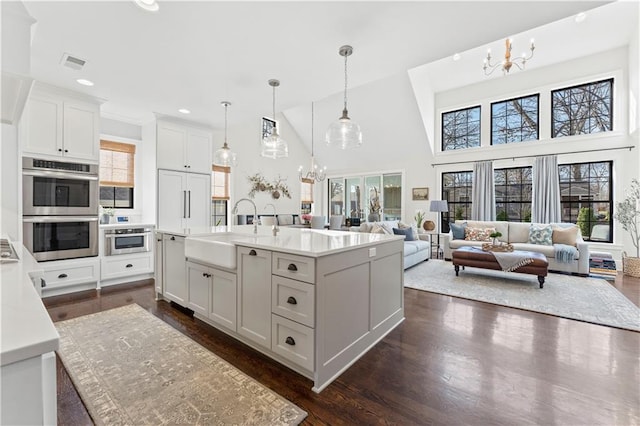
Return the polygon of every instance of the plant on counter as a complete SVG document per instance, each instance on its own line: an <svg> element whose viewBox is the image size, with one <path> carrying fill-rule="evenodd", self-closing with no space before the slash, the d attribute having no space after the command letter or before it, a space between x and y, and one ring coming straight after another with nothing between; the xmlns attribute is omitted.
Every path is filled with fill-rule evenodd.
<svg viewBox="0 0 640 426"><path fill-rule="evenodd" d="M279 176L277 179L272 182L267 181L265 177L260 173L256 173L255 175L247 177L251 185L251 189L248 194L249 198L254 198L257 192L266 192L270 193L273 199L279 199L281 195L291 199L291 195L288 187L284 179Z"/></svg>

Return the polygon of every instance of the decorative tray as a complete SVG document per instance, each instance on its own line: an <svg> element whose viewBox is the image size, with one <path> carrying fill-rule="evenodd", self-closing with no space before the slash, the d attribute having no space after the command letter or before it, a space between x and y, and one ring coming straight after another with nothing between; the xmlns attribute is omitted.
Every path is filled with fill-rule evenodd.
<svg viewBox="0 0 640 426"><path fill-rule="evenodd" d="M483 243L482 245L482 249L483 251L504 252L510 252L514 251L514 248L512 244L506 243L507 244L502 243L498 245L495 245L491 243Z"/></svg>

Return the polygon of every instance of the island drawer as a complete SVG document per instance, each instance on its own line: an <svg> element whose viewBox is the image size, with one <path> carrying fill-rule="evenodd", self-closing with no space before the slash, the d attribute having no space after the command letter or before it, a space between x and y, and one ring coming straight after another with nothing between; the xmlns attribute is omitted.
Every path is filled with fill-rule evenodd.
<svg viewBox="0 0 640 426"><path fill-rule="evenodd" d="M310 284L278 276L272 276L272 312L279 315L310 327L314 327L314 286Z"/></svg>
<svg viewBox="0 0 640 426"><path fill-rule="evenodd" d="M272 351L302 367L310 371L314 371L314 329L310 328L272 313Z"/></svg>
<svg viewBox="0 0 640 426"><path fill-rule="evenodd" d="M284 253L274 252L272 259L272 274L307 282L313 284L315 280L315 262L313 258Z"/></svg>

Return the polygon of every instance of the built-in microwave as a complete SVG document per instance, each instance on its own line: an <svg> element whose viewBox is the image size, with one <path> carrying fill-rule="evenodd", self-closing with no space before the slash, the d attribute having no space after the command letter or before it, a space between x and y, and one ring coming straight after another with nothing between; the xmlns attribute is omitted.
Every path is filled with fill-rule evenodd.
<svg viewBox="0 0 640 426"><path fill-rule="evenodd" d="M23 218L23 243L32 254L37 261L46 261L68 259L82 257L98 256L99 246L98 241L99 231L98 216L32 216Z"/></svg>
<svg viewBox="0 0 640 426"><path fill-rule="evenodd" d="M152 229L149 227L143 227L139 228L129 228L109 229L104 231L105 241L105 255L109 256L142 252L149 252L151 249Z"/></svg>
<svg viewBox="0 0 640 426"><path fill-rule="evenodd" d="M99 172L98 165L81 163L71 163L23 157L23 216L46 215L98 215L99 205Z"/></svg>

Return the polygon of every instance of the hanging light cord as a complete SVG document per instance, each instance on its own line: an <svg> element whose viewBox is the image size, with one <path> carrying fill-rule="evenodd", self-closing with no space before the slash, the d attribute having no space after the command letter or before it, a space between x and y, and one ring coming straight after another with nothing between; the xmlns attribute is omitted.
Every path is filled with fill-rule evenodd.
<svg viewBox="0 0 640 426"><path fill-rule="evenodd" d="M312 101L312 108L311 106L312 113L311 126L311 130L312 136L311 134L312 150L312 159L314 155L314 131L313 133L314 127L314 104Z"/></svg>
<svg viewBox="0 0 640 426"><path fill-rule="evenodd" d="M348 55L345 54L344 57L345 66L344 69L345 80L344 91L344 109L346 115L347 107L347 61Z"/></svg>
<svg viewBox="0 0 640 426"><path fill-rule="evenodd" d="M276 119L275 114L275 97L276 87L277 86L273 85L273 101L272 99L273 105L273 120L275 120Z"/></svg>
<svg viewBox="0 0 640 426"><path fill-rule="evenodd" d="M227 117L228 103L226 103L225 106L225 133L224 146L227 147Z"/></svg>

